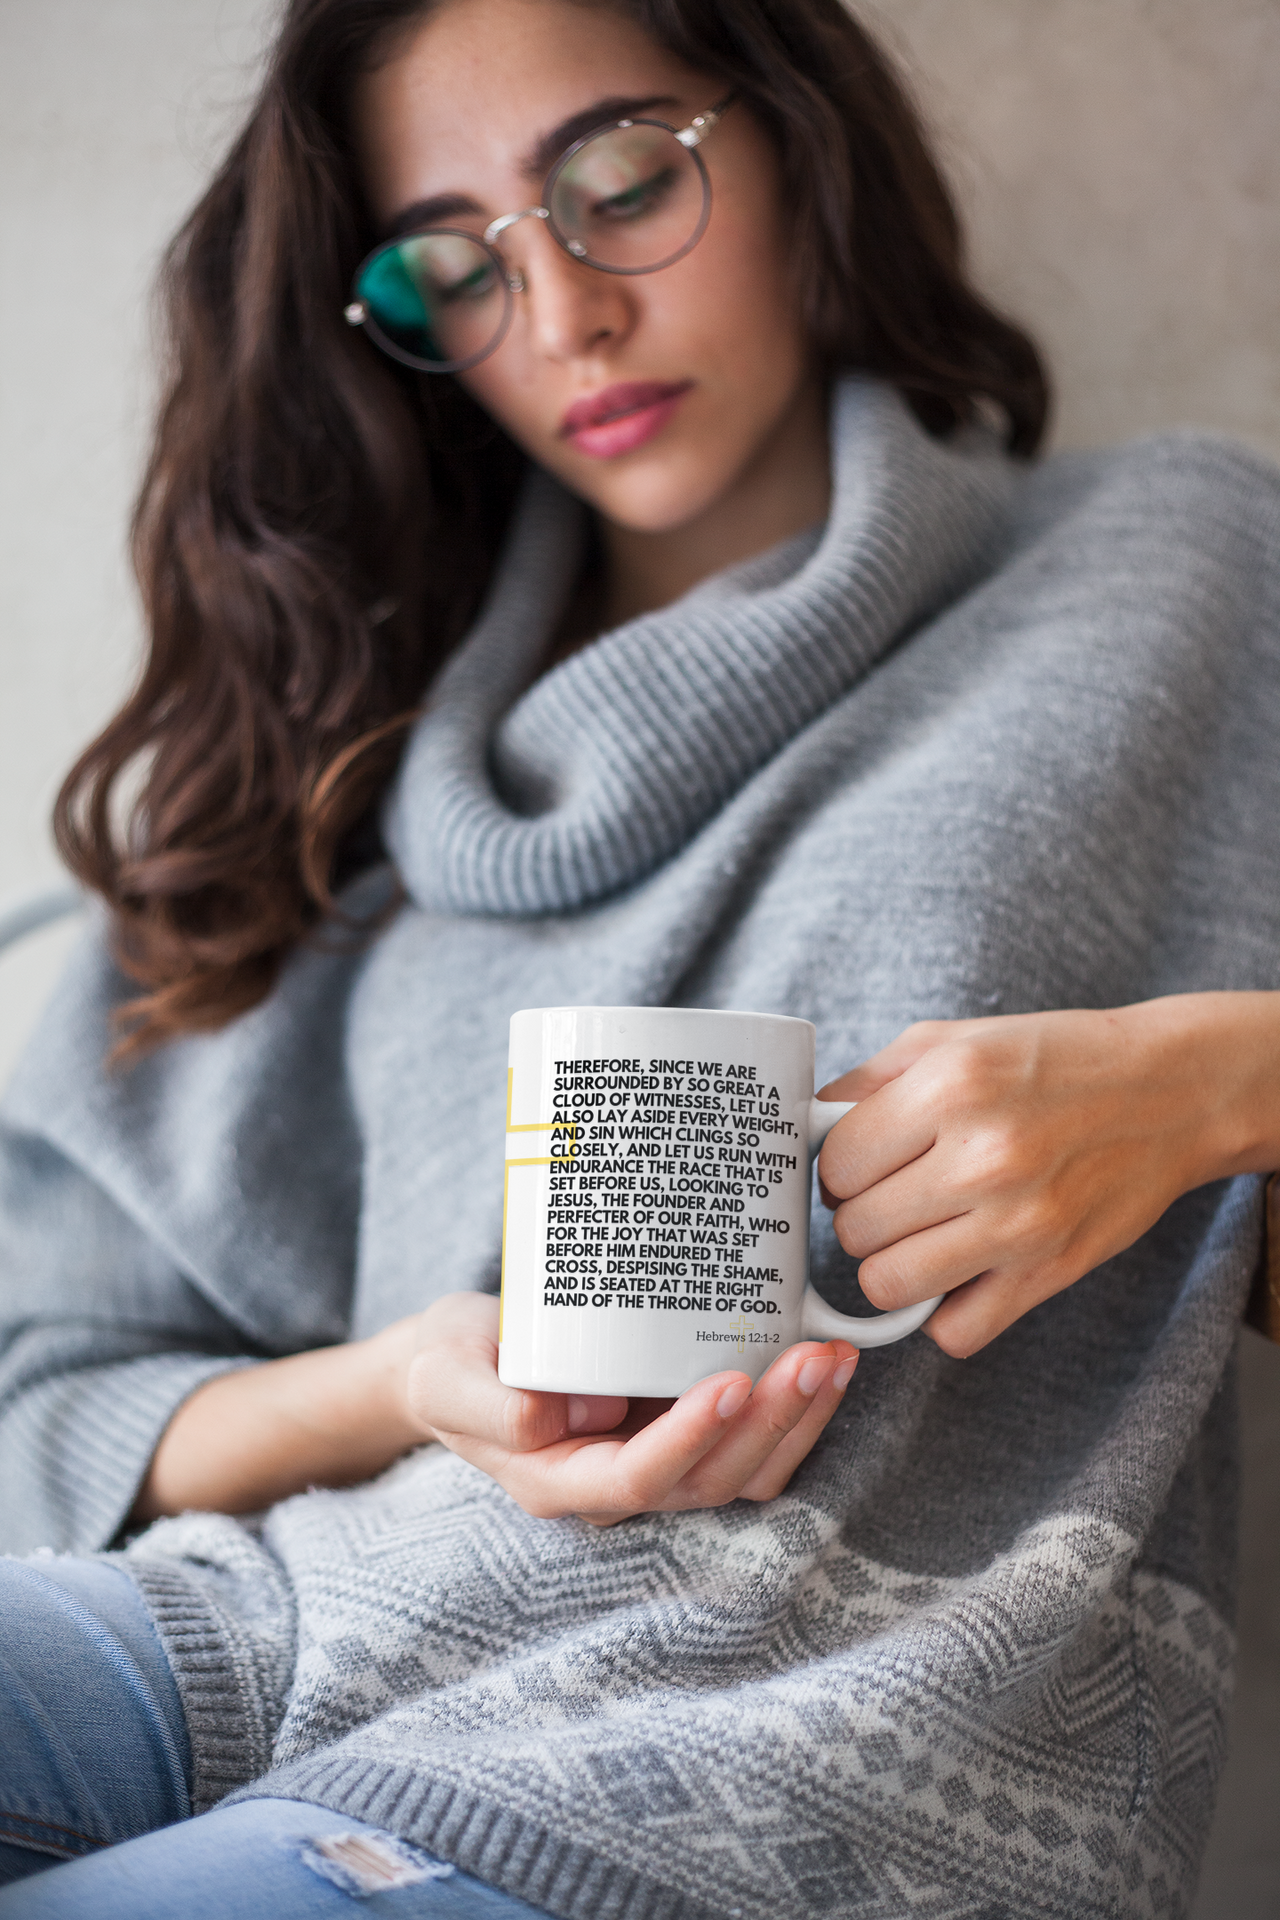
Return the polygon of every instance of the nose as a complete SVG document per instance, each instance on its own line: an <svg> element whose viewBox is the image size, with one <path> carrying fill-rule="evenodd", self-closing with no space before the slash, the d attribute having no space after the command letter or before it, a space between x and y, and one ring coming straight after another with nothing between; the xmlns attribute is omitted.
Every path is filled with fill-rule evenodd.
<svg viewBox="0 0 1280 1920"><path fill-rule="evenodd" d="M635 322L635 300L625 280L574 260L563 250L541 222L528 221L520 235L519 258L511 261L523 280L523 291L517 295L517 315L522 316L530 343L537 352L555 361L572 361L627 336Z"/></svg>

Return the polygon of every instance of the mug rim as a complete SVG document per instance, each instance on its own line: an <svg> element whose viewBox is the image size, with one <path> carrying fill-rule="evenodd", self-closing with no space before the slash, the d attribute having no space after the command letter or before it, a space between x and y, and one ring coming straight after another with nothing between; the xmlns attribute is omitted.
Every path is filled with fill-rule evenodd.
<svg viewBox="0 0 1280 1920"><path fill-rule="evenodd" d="M751 1020L774 1024L796 1025L808 1028L816 1034L815 1023L802 1017L746 1010L632 1005L602 1005L590 1003L578 1003L555 1006L519 1008L510 1016L513 1020L524 1015L540 1015L558 1013L623 1014L650 1014L668 1016L681 1016L705 1020L721 1018L738 1021Z"/></svg>

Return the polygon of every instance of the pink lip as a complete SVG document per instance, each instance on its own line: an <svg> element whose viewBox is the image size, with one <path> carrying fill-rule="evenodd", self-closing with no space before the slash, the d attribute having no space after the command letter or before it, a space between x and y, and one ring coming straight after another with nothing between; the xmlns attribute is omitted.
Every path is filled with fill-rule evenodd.
<svg viewBox="0 0 1280 1920"><path fill-rule="evenodd" d="M610 458L628 452L648 441L667 423L694 382L677 383L643 382L616 383L576 402L565 413L559 432L579 451L597 458Z"/></svg>

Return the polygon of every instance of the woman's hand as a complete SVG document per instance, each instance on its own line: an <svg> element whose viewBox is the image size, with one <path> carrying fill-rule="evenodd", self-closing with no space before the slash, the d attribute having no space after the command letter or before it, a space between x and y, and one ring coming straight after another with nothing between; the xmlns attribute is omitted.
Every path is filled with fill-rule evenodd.
<svg viewBox="0 0 1280 1920"><path fill-rule="evenodd" d="M408 1371L408 1404L422 1429L492 1477L530 1513L544 1518L575 1514L603 1526L640 1513L721 1506L737 1498L767 1501L781 1492L836 1410L858 1357L846 1342L800 1344L781 1354L753 1390L745 1374L728 1372L700 1382L673 1403L548 1394L505 1387L497 1377L498 1302L487 1295L460 1294L447 1297L418 1318L415 1337L420 1345Z"/></svg>
<svg viewBox="0 0 1280 1920"><path fill-rule="evenodd" d="M1028 1310L1136 1241L1181 1194L1213 1178L1280 1167L1280 993L1183 995L1115 1010L1057 1012L911 1026L880 1054L822 1090L822 1097L860 1102L829 1134L819 1160L820 1177L842 1246L861 1260L860 1285L876 1307L893 1308L948 1293L925 1329L952 1356L971 1355Z"/></svg>
<svg viewBox="0 0 1280 1920"><path fill-rule="evenodd" d="M192 1508L233 1513L257 1511L313 1485L344 1486L370 1478L417 1445L436 1439L492 1476L530 1512L544 1517L580 1513L604 1525L638 1512L720 1505L737 1497L765 1500L780 1493L835 1411L858 1357L850 1345L807 1343L784 1352L753 1391L745 1374L725 1373L701 1383L672 1404L545 1394L507 1388L497 1379L497 1301L489 1296L458 1293L368 1338L235 1370L204 1383L178 1408L163 1434L130 1517L132 1525Z"/></svg>

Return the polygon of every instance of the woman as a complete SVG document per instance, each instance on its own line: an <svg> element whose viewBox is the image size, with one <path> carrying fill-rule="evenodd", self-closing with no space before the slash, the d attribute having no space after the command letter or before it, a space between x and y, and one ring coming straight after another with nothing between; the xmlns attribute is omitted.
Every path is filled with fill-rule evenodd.
<svg viewBox="0 0 1280 1920"><path fill-rule="evenodd" d="M0 1914L318 1914L354 1892L412 1913L601 1915L1185 1911L1212 1803L1230 1658L1230 1350L1261 1224L1256 1173L1279 1165L1275 474L1234 451L1187 439L1030 469L1047 404L1035 351L966 284L953 214L900 90L836 0L294 1L258 109L173 255L176 365L137 522L153 649L138 693L71 774L59 813L64 851L112 912L74 965L6 1100L3 1222L12 1316L3 1398L10 1550L67 1556L4 1562L8 1707ZM815 1242L814 1278L839 1301L852 1269L877 1307L948 1294L921 1340L856 1360L843 1344L792 1348L758 1384L721 1372L669 1407L509 1392L494 1372L505 1024L516 1006L580 1002L743 1006L810 1016L851 1113L820 1161L835 1226ZM141 755L143 796L123 846L112 837L114 782Z"/></svg>

